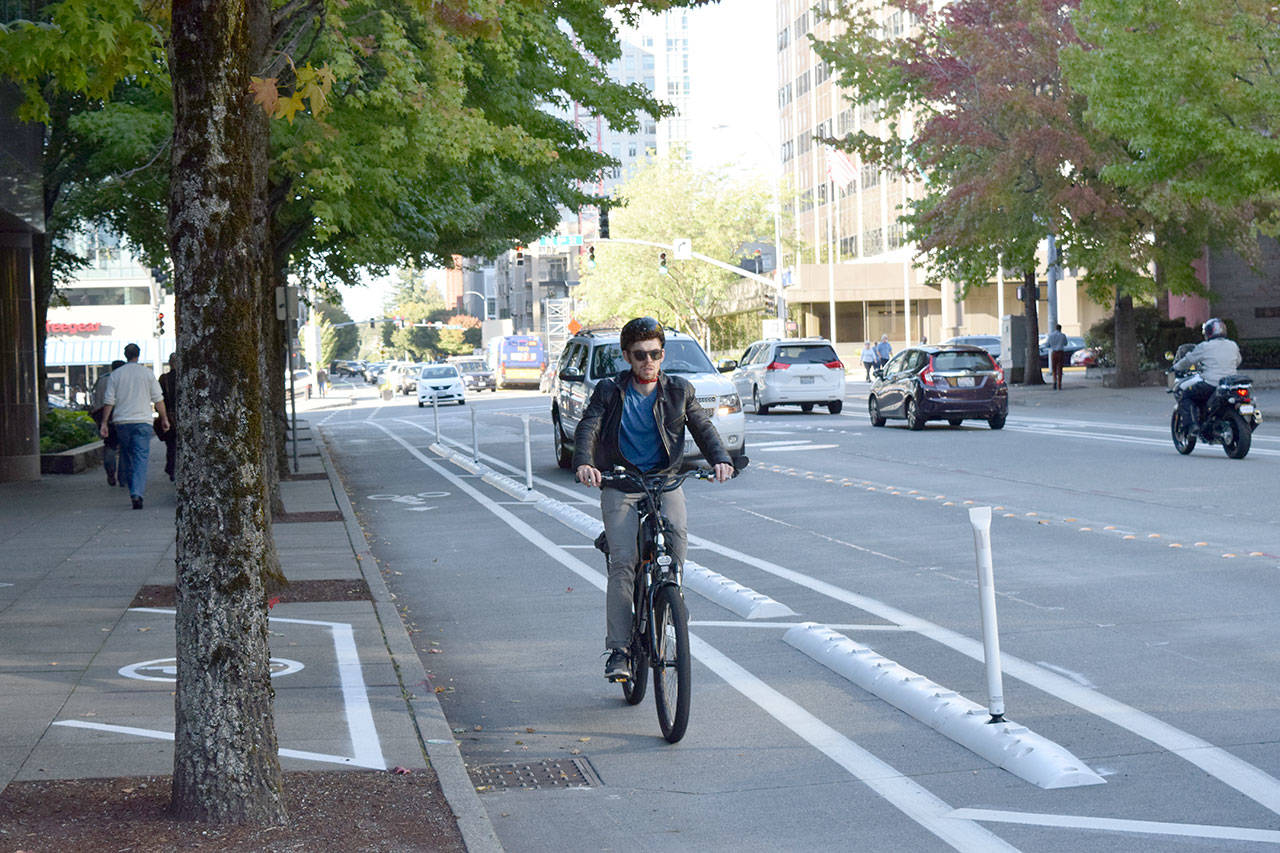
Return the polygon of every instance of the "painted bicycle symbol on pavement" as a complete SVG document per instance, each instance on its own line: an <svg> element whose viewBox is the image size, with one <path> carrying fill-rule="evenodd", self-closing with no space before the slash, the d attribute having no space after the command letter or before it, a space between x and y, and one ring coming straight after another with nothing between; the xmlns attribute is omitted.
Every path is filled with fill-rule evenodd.
<svg viewBox="0 0 1280 853"><path fill-rule="evenodd" d="M404 508L409 511L422 512L435 509L435 505L429 506L425 505L427 500L448 497L451 492L443 491L426 491L411 495L379 494L368 495L367 499L373 501L390 501L406 505Z"/></svg>
<svg viewBox="0 0 1280 853"><path fill-rule="evenodd" d="M177 673L177 658L164 658L135 663L119 668L118 675L137 680L161 682L175 682ZM295 673L305 668L302 663L294 660L272 657L269 662L271 679Z"/></svg>

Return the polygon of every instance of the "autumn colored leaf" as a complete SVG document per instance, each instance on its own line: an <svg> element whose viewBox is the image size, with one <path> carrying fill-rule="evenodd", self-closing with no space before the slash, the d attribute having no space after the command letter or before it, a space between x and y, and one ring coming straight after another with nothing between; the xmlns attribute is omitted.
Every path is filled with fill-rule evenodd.
<svg viewBox="0 0 1280 853"><path fill-rule="evenodd" d="M267 114L274 114L277 108L279 97L276 78L263 78L255 76L251 78L250 91L253 95L255 103L260 104Z"/></svg>

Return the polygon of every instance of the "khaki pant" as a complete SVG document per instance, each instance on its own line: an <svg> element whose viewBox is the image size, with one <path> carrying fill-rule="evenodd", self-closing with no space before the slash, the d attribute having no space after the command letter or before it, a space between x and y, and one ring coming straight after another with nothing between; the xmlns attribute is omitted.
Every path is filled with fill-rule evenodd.
<svg viewBox="0 0 1280 853"><path fill-rule="evenodd" d="M601 510L609 549L606 600L606 649L627 649L631 638L633 588L639 560L637 537L639 528L639 505L643 497L642 493L628 493L605 487L601 492ZM682 565L687 552L687 514L685 497L681 487L662 495L662 511L670 523L667 546Z"/></svg>

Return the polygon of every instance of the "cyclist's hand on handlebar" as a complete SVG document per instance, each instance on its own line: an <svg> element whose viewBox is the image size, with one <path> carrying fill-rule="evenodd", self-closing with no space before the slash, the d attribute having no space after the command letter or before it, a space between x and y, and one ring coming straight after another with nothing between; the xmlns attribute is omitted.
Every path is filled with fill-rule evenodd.
<svg viewBox="0 0 1280 853"><path fill-rule="evenodd" d="M600 487L602 480L601 472L593 466L583 464L579 466L576 471L576 476L580 483L587 486Z"/></svg>
<svg viewBox="0 0 1280 853"><path fill-rule="evenodd" d="M714 478L717 483L723 483L734 477L735 471L733 464L723 463L717 463L714 467Z"/></svg>

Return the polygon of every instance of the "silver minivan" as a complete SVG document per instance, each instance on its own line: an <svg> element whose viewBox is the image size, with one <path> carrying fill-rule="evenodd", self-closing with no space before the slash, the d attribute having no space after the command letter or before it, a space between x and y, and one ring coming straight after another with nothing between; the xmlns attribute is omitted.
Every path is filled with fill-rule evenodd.
<svg viewBox="0 0 1280 853"><path fill-rule="evenodd" d="M830 342L824 338L764 339L751 344L738 362L724 362L721 369L732 370L731 378L739 397L749 401L757 414L766 414L774 405L797 405L805 412L810 412L817 405L823 406L832 414L838 414L842 409L846 386L845 369Z"/></svg>
<svg viewBox="0 0 1280 853"><path fill-rule="evenodd" d="M596 385L603 378L612 378L628 367L622 355L618 329L583 330L570 339L557 362L551 389L551 413L555 451L560 468L569 468L572 462L574 433ZM688 334L664 329L666 343L662 369L664 373L682 376L693 384L699 401L711 416L723 443L731 456L741 455L745 444L745 419L740 401L730 382L718 372L698 342ZM686 429L684 452L686 460L701 458L701 452Z"/></svg>

